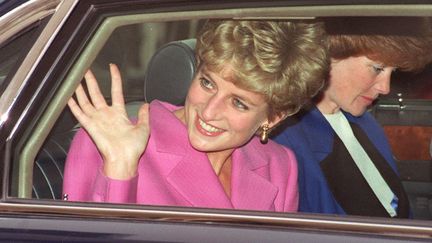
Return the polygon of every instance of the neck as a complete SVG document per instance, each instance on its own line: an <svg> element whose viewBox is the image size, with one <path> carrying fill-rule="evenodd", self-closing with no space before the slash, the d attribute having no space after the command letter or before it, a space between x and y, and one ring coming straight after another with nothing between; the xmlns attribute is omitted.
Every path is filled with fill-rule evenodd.
<svg viewBox="0 0 432 243"><path fill-rule="evenodd" d="M209 152L208 151L207 156L216 174L219 176L224 165L231 162L231 157L233 150L234 149L227 149L229 150L225 150L216 152Z"/></svg>
<svg viewBox="0 0 432 243"><path fill-rule="evenodd" d="M324 96L316 105L319 111L324 114L333 114L339 111L340 109L340 108L336 103L331 100L325 95Z"/></svg>
<svg viewBox="0 0 432 243"><path fill-rule="evenodd" d="M184 107L183 107L179 109L174 111L175 112L173 112L176 117L184 124L186 124L185 117L185 111Z"/></svg>

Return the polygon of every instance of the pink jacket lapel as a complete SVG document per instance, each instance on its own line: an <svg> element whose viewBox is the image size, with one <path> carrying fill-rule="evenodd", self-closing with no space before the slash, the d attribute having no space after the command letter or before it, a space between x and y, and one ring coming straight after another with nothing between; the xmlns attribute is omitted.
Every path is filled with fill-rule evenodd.
<svg viewBox="0 0 432 243"><path fill-rule="evenodd" d="M175 190L194 206L200 207L223 208L233 208L230 200L225 193L205 154L200 152L193 152L189 151L178 163L168 176L167 180Z"/></svg>
<svg viewBox="0 0 432 243"><path fill-rule="evenodd" d="M227 208L251 210L274 210L274 201L278 192L278 188L270 182L268 176L269 172L268 167L268 162L261 157L258 153L254 154L253 149L245 149L237 150L233 155L233 166L231 182L231 199L227 197L224 191L205 154L190 148L184 157L180 160L167 177L168 183L192 205L198 207Z"/></svg>
<svg viewBox="0 0 432 243"><path fill-rule="evenodd" d="M265 159L260 152L259 154L260 149L256 148L257 143L259 143L258 139L253 138L250 143L243 147L236 150L233 155L232 184L232 196L231 201L236 209L261 210L274 210L274 201L278 192L278 188L270 182L269 174L268 159Z"/></svg>

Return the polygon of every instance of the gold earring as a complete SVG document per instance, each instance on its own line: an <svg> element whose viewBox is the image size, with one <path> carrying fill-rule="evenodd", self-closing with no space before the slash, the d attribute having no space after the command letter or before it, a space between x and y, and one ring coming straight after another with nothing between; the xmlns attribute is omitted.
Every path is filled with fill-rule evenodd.
<svg viewBox="0 0 432 243"><path fill-rule="evenodd" d="M262 129L262 131L260 137L260 141L262 144L266 144L268 141L268 136L269 126L268 124L264 124L261 129Z"/></svg>

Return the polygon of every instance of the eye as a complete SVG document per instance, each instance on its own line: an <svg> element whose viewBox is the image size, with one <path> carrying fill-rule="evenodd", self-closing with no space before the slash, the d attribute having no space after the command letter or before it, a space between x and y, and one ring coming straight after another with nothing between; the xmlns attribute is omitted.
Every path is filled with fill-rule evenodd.
<svg viewBox="0 0 432 243"><path fill-rule="evenodd" d="M379 74L384 71L384 66L379 64L374 64L372 65L373 71L377 74Z"/></svg>
<svg viewBox="0 0 432 243"><path fill-rule="evenodd" d="M234 107L240 110L247 111L245 110L249 110L249 107L242 102L239 98L233 98L232 102L233 102Z"/></svg>
<svg viewBox="0 0 432 243"><path fill-rule="evenodd" d="M204 89L208 90L212 90L214 88L214 84L212 82L207 79L203 77L201 78L200 79L200 84Z"/></svg>

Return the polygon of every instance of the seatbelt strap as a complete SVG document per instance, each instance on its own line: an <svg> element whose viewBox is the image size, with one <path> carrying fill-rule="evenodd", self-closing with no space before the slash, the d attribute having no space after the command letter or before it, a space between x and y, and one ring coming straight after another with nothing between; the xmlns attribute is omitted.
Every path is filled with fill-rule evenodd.
<svg viewBox="0 0 432 243"><path fill-rule="evenodd" d="M343 113L340 111L334 114L323 114L343 143L367 182L380 202L392 218L398 215L396 211L397 207L398 199L386 182L368 155L355 136L349 123Z"/></svg>

